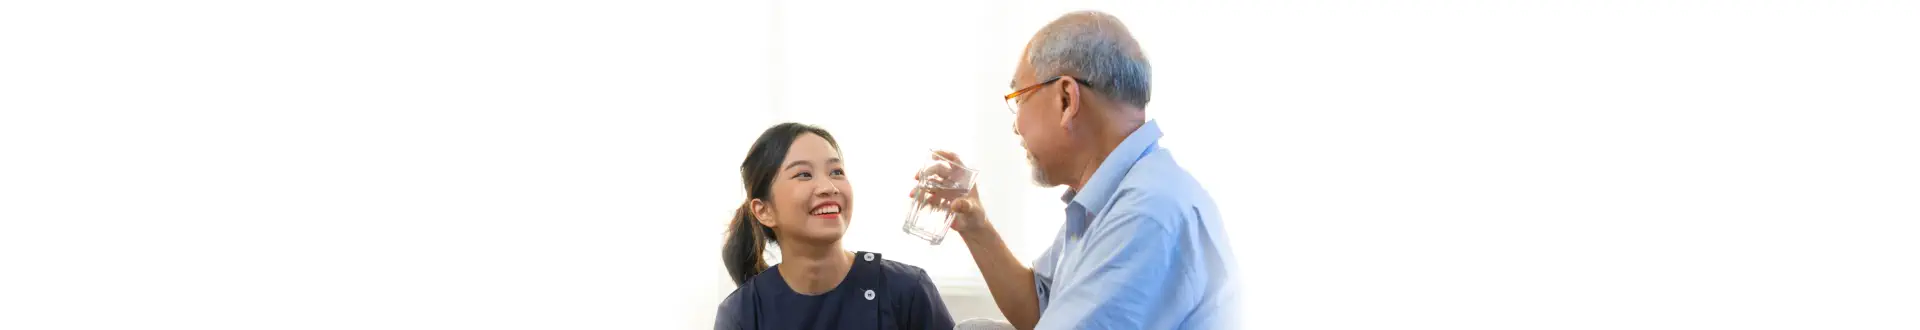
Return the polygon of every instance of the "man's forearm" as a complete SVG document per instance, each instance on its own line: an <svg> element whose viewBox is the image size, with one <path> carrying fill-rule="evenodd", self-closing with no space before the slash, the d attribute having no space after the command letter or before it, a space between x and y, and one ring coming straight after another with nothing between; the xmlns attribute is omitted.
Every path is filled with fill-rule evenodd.
<svg viewBox="0 0 1920 330"><path fill-rule="evenodd" d="M960 233L984 278L997 306L1010 323L1019 329L1032 329L1037 322L1040 313L1038 299L1032 270L1021 263L1008 248L998 233L989 224L968 233Z"/></svg>

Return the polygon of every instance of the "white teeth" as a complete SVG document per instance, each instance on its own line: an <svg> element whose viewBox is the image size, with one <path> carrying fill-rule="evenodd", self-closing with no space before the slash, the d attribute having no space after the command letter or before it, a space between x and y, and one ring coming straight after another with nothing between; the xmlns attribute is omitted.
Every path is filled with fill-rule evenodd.
<svg viewBox="0 0 1920 330"><path fill-rule="evenodd" d="M812 212L813 215L830 214L836 214L840 212L840 207L830 205L817 208Z"/></svg>

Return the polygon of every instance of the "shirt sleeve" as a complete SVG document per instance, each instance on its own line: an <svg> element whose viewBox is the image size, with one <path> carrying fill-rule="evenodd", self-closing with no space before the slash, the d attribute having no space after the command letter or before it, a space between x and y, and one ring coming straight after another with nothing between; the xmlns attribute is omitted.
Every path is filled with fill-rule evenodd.
<svg viewBox="0 0 1920 330"><path fill-rule="evenodd" d="M1035 286L1035 291L1039 309L1043 311L1047 308L1050 299L1052 279L1051 275L1059 248L1059 244L1052 244L1033 264L1031 270L1033 274Z"/></svg>
<svg viewBox="0 0 1920 330"><path fill-rule="evenodd" d="M745 305L742 301L742 293L746 289L741 289L730 295L724 299L716 310L714 330L740 330L749 329L748 325L752 324L752 320L746 319L752 316L744 310Z"/></svg>
<svg viewBox="0 0 1920 330"><path fill-rule="evenodd" d="M905 288L908 298L902 311L906 313L906 324L903 329L953 329L955 324L946 305L941 297L937 288L931 281L930 276L922 269L915 268L913 273L914 283Z"/></svg>
<svg viewBox="0 0 1920 330"><path fill-rule="evenodd" d="M1055 278L1047 303L1035 329L1176 329L1193 304L1192 290L1185 288L1185 272L1177 261L1177 236L1167 228L1166 223L1173 219L1158 218L1179 215L1129 212L1122 214L1113 214L1101 221L1105 222L1085 234L1085 254L1074 260L1069 266L1079 270L1069 278Z"/></svg>

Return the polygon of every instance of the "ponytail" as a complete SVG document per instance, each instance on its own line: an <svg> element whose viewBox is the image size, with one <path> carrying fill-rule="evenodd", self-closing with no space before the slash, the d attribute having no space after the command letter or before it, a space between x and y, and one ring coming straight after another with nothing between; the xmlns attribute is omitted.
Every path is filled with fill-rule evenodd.
<svg viewBox="0 0 1920 330"><path fill-rule="evenodd" d="M744 285L748 279L768 268L763 256L767 244L772 235L770 231L753 218L750 204L744 204L738 208L729 228L723 250L723 261L732 280L738 285Z"/></svg>

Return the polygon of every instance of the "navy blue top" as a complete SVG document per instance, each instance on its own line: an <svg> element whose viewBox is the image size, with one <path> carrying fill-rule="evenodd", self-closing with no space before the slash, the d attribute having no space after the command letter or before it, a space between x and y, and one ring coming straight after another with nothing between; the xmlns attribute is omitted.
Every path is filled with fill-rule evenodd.
<svg viewBox="0 0 1920 330"><path fill-rule="evenodd" d="M791 289L777 270L778 264L750 278L722 301L718 311L714 329L951 329L956 326L927 273L921 268L880 258L879 253L857 252L852 267L840 284L827 292L817 295L803 295Z"/></svg>

